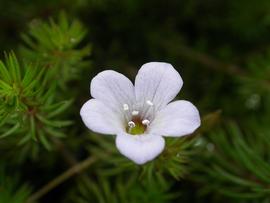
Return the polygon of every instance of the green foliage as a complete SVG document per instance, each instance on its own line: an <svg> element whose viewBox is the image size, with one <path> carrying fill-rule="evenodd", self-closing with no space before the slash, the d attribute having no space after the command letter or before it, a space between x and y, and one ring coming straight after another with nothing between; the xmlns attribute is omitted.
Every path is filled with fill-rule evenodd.
<svg viewBox="0 0 270 203"><path fill-rule="evenodd" d="M91 135L87 137L87 138L86 147L90 154L95 154L100 161L99 166L100 164L98 173L102 176L112 176L124 173L128 171L135 173L139 173L140 179L149 178L153 176L172 177L178 180L184 177L188 172L188 168L189 158L193 153L189 151L196 139L184 138L181 139L169 138L166 139L166 147L162 154L153 161L146 164L142 166L138 166L120 154L116 147L115 148L114 138L110 137L102 136Z"/></svg>
<svg viewBox="0 0 270 203"><path fill-rule="evenodd" d="M166 180L162 179L162 176L155 179L141 181L137 181L137 174L132 173L134 175L119 176L111 181L107 178L100 178L99 177L97 181L93 181L88 178L83 178L78 180L77 191L73 191L73 193L70 198L72 202L80 203L95 202L105 203L109 202L114 203L124 203L128 202L135 203L139 202L144 203L152 202L161 203L166 203L179 195L180 194L169 192L169 190L171 187Z"/></svg>
<svg viewBox="0 0 270 203"><path fill-rule="evenodd" d="M246 96L257 95L257 97L269 97L268 94L270 89L269 76L270 68L269 70L270 54L270 49L268 48L258 55L258 53L252 54L249 58L246 63L247 69L248 70L246 76L242 77L241 78L240 83L242 84L239 92ZM252 103L250 107L252 108ZM257 107L255 103L255 108Z"/></svg>
<svg viewBox="0 0 270 203"><path fill-rule="evenodd" d="M213 132L200 144L203 153L207 148L207 153L204 153L204 157L198 157L199 160L203 158L203 162L198 162L194 165L199 173L194 175L193 179L201 182L210 181L212 184L205 185L201 190L202 195L213 191L224 195L240 199L252 199L269 201L269 197L270 191L268 187L270 179L270 166L269 159L270 155L268 150L270 146L270 135L268 131L258 132L241 130L234 122L232 124L224 126L225 130L219 129ZM227 139L232 137L234 139Z"/></svg>
<svg viewBox="0 0 270 203"><path fill-rule="evenodd" d="M159 156L157 162L150 162L149 165L148 169L146 165L145 170L149 172L146 173L155 173L155 169L159 172L167 173L168 174L175 178L176 180L180 180L180 178L184 178L187 174L189 170L188 163L192 160L189 159L193 152L193 150L191 150L193 144L196 139L195 135L193 138L167 138L166 141L166 148L163 153ZM151 166L153 164L157 165L155 167Z"/></svg>
<svg viewBox="0 0 270 203"><path fill-rule="evenodd" d="M89 45L79 49L76 48L82 41L86 34L87 33L85 28L79 21L75 20L69 21L65 13L62 12L59 16L57 21L50 19L49 23L38 20L34 20L30 23L29 30L28 34L22 34L22 38L24 42L24 46L22 46L20 50L21 54L27 61L36 62L45 67L49 69L47 74L51 75L51 79L55 79L59 80L58 85L64 87L66 82L67 82L78 77L78 74L82 68L89 64L81 60L89 55L91 50Z"/></svg>
<svg viewBox="0 0 270 203"><path fill-rule="evenodd" d="M1 79L0 82L0 97L2 101L3 109L1 114L2 120L1 134L0 138L4 138L10 136L19 136L19 140L18 144L23 144L31 140L38 141L42 143L48 150L51 147L48 140L48 135L58 137L63 137L64 135L56 129L69 125L71 121L54 119L57 115L63 112L71 103L71 101L55 102L53 92L55 86L51 86L48 90L45 88L46 82L45 73L44 75L45 69L38 66L20 66L15 55L12 53L8 55L7 54L5 63L0 62Z"/></svg>
<svg viewBox="0 0 270 203"><path fill-rule="evenodd" d="M13 175L11 176L6 174L5 172L6 172L2 164L1 163L0 170L0 202L3 203L25 203L26 199L30 196L31 192L31 190L29 186L25 184L21 185L20 185L18 177L18 175Z"/></svg>
<svg viewBox="0 0 270 203"><path fill-rule="evenodd" d="M54 139L66 137L62 129L72 123L70 119L62 119L62 113L66 111L72 105L72 100L55 93L60 89L64 87L67 82L74 80L82 67L87 64L82 58L88 55L90 50L88 46L81 49L76 49L76 46L80 43L86 32L81 23L75 20L70 23L66 16L63 12L56 23L52 18L49 23L40 21L31 24L29 34L22 34L26 46L21 46L20 51L24 65L19 63L14 53L7 54L5 62L0 62L0 96L2 109L0 111L1 121L0 138L11 137L10 140L23 148L24 153L19 154L26 157L29 150L35 155L37 154L39 143L49 150L52 148L52 143Z"/></svg>

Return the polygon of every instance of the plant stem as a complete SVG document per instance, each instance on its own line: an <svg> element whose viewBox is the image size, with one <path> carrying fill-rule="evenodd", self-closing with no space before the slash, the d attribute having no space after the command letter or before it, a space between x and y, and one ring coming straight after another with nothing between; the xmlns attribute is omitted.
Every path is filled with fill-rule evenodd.
<svg viewBox="0 0 270 203"><path fill-rule="evenodd" d="M220 61L204 53L199 52L194 50L187 46L182 45L178 47L178 53L181 55L194 61L196 61L216 71L221 71L228 74L242 76L246 76L247 74L243 69L238 66L234 64L227 64Z"/></svg>
<svg viewBox="0 0 270 203"><path fill-rule="evenodd" d="M69 150L64 144L62 141L53 137L52 140L54 143L57 149L60 153L66 162L69 166L70 167L71 167L77 164L79 162L76 159Z"/></svg>
<svg viewBox="0 0 270 203"><path fill-rule="evenodd" d="M243 69L237 65L224 63L213 57L205 53L203 53L192 48L184 44L181 40L177 40L172 38L173 39L169 39L162 41L160 45L166 50L170 53L176 57L180 57L181 58L183 57L189 60L194 61L201 64L206 67L215 71L219 71L230 75L237 75L243 77L247 76L247 72Z"/></svg>
<svg viewBox="0 0 270 203"><path fill-rule="evenodd" d="M29 197L26 203L31 203L36 201L53 189L67 180L73 176L80 173L91 165L96 161L96 158L91 156L92 157L89 157L83 161L78 163L60 175L45 185L35 193Z"/></svg>

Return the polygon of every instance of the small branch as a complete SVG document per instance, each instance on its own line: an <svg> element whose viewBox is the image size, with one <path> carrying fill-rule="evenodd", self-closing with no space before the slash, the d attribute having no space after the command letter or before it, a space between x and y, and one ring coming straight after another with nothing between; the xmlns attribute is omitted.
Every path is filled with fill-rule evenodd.
<svg viewBox="0 0 270 203"><path fill-rule="evenodd" d="M78 163L76 159L69 150L64 144L62 141L56 138L52 137L52 141L53 141L57 149L61 154L64 159L70 167L76 165Z"/></svg>
<svg viewBox="0 0 270 203"><path fill-rule="evenodd" d="M221 71L229 74L242 76L246 76L246 72L240 67L234 64L227 64L220 61L208 55L194 50L186 46L182 45L177 48L179 49L177 53L190 59L198 62L216 71Z"/></svg>
<svg viewBox="0 0 270 203"><path fill-rule="evenodd" d="M84 170L86 169L96 161L96 158L94 157L88 157L87 159L75 165L62 174L57 177L45 185L39 190L37 192L30 196L26 202L27 203L31 203L36 201L53 189L67 180L73 176L80 173Z"/></svg>
<svg viewBox="0 0 270 203"><path fill-rule="evenodd" d="M184 57L192 61L198 62L206 67L215 71L220 71L224 73L232 75L245 76L247 75L247 72L243 69L237 65L233 64L228 64L221 61L205 53L195 50L188 46L183 44L182 41L178 41L178 42L173 39L168 39L164 41L163 41L161 45L164 49L169 51L175 54L177 54L177 56Z"/></svg>

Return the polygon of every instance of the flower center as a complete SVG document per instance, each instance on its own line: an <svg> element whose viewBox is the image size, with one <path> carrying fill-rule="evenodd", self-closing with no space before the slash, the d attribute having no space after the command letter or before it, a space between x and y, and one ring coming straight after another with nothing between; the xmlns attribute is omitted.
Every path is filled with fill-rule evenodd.
<svg viewBox="0 0 270 203"><path fill-rule="evenodd" d="M126 130L129 134L136 135L143 134L146 130L147 129L147 125L143 124L145 120L141 121L141 119L137 117L135 117L131 120L133 121L129 121L127 127L126 125Z"/></svg>
<svg viewBox="0 0 270 203"><path fill-rule="evenodd" d="M132 135L137 135L144 134L144 133L147 129L148 125L150 124L150 120L145 118L146 117L149 110L150 108L150 111L154 104L149 100L147 100L145 104L149 107L144 110L146 111L141 111L141 112L135 108L131 111L131 110L128 104L123 104L123 108L126 121L127 121L126 127L126 132Z"/></svg>

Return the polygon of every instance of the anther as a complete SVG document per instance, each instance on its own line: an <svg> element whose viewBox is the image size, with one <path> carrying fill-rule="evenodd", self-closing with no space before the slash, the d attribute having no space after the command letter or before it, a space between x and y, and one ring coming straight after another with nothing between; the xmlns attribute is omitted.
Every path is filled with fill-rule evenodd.
<svg viewBox="0 0 270 203"><path fill-rule="evenodd" d="M134 122L133 121L129 121L128 124L128 125L130 128L134 128L136 126Z"/></svg>
<svg viewBox="0 0 270 203"><path fill-rule="evenodd" d="M154 104L149 100L146 101L146 102L149 106L153 106Z"/></svg>
<svg viewBox="0 0 270 203"><path fill-rule="evenodd" d="M130 109L129 108L128 104L123 104L123 108L125 112L126 111Z"/></svg>
<svg viewBox="0 0 270 203"><path fill-rule="evenodd" d="M132 115L135 116L137 116L139 113L139 111L134 110L133 112L132 110Z"/></svg>
<svg viewBox="0 0 270 203"><path fill-rule="evenodd" d="M143 125L149 125L150 121L146 119L145 118L142 122Z"/></svg>

